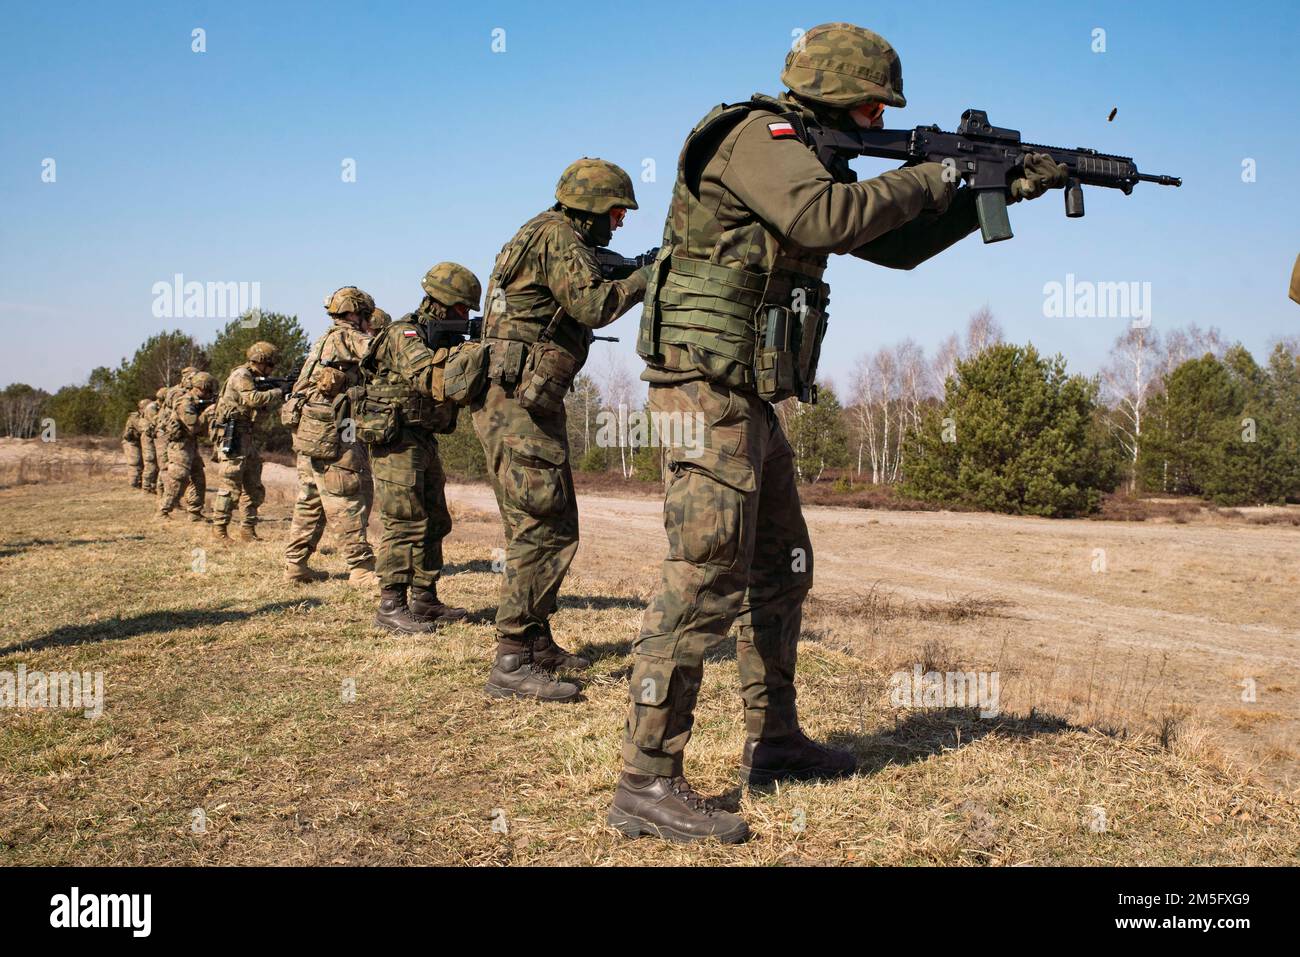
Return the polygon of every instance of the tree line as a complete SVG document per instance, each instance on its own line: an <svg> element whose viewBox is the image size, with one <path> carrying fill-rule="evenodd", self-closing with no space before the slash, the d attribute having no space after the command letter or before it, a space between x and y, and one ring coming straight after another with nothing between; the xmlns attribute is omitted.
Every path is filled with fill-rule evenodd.
<svg viewBox="0 0 1300 957"><path fill-rule="evenodd" d="M986 307L971 315L963 336L950 335L931 356L910 338L859 357L842 394L830 381L820 383L818 403L780 402L776 408L794 452L797 477L805 484L826 480L894 488L903 495L933 504L1048 516L1079 515L1096 509L1105 493L1196 495L1226 505L1300 502L1300 339L1280 340L1261 364L1241 344L1228 344L1218 330L1191 326L1162 333L1150 326L1133 326L1117 337L1099 374L1087 377L1069 371L1063 356L1043 356L1031 345L1008 344L997 320ZM206 345L177 330L152 336L116 368L98 367L83 386L66 386L52 395L18 382L0 392L0 426L8 436L39 435L43 419L53 419L62 434L115 434L137 401L176 381L185 365L195 365L223 380L252 342L265 338L280 347L282 371L300 364L310 343L295 316L264 312L255 324L245 316L228 324ZM566 399L573 467L654 482L663 478L663 451L649 444L599 442L600 415L622 407L644 411L644 391L635 374L617 356L596 356ZM468 415L462 415L455 432L439 440L448 473L467 478L483 477L487 466ZM276 422L268 448L289 448L288 436Z"/></svg>

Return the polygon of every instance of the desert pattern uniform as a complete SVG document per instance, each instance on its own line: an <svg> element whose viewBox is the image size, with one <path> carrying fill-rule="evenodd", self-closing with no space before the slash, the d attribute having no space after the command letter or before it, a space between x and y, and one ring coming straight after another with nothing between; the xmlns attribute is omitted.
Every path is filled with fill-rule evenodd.
<svg viewBox="0 0 1300 957"><path fill-rule="evenodd" d="M391 322L384 314L363 364L367 409L388 425L389 437L369 445L382 533L377 549L377 572L382 593L375 623L390 630L409 633L430 631L440 623L464 618L466 610L445 605L436 593L443 563L442 543L453 527L445 495L445 479L436 436L454 431L459 407L443 400L443 371L450 349L430 332L433 324L454 318L463 319L480 306L481 284L474 274L461 265L444 261L429 269L421 283L426 295L417 310Z"/></svg>
<svg viewBox="0 0 1300 957"><path fill-rule="evenodd" d="M593 330L607 326L643 299L647 268L618 281L603 278L593 250L610 242L612 208L637 209L631 178L619 167L599 159L582 159L566 168L557 187L555 206L530 219L498 253L489 285L483 336L491 351L487 389L471 404L474 427L482 444L505 532L505 565L496 620L498 654L487 687L488 694L533 696L548 700L572 700L580 690L575 684L547 679L545 672L586 667L589 663L555 644L549 624L559 590L579 545L579 519L571 471L564 398L588 354Z"/></svg>
<svg viewBox="0 0 1300 957"><path fill-rule="evenodd" d="M141 448L143 464L142 479L142 491L154 494L159 477L157 455L154 443L155 428L158 406L156 399L141 400Z"/></svg>
<svg viewBox="0 0 1300 957"><path fill-rule="evenodd" d="M258 424L283 401L283 394L277 389L257 390L254 379L272 370L277 356L275 345L260 341L247 349L248 362L233 369L221 390L217 405L216 420L219 424L234 419L234 444L230 452L217 448L219 487L213 503L213 534L219 538L228 538L227 528L237 507L242 507L241 537L255 540L258 508L265 499L265 489L261 477L263 461L260 454ZM266 372L256 369L259 364Z"/></svg>
<svg viewBox="0 0 1300 957"><path fill-rule="evenodd" d="M154 461L156 469L156 480L153 488L156 492L160 499L164 491L166 466L166 447L167 441L164 434L165 420L165 405L169 388L164 386L157 391L154 402L154 410L151 423L152 444L154 453Z"/></svg>
<svg viewBox="0 0 1300 957"><path fill-rule="evenodd" d="M354 432L339 420L345 404L344 392L362 382L358 363L369 348L370 336L345 316L354 315L357 322L364 322L373 309L373 299L355 287L344 287L327 298L325 305L333 324L313 345L284 411L297 418L294 442L298 479L298 492L286 551L286 578L296 581L313 581L323 576L307 568L307 561L316 550L328 522L349 570L349 582L359 587L375 587L374 553L366 535L374 488L366 448L361 442L346 440Z"/></svg>
<svg viewBox="0 0 1300 957"><path fill-rule="evenodd" d="M167 436L176 400L179 396L188 392L193 375L199 370L192 366L186 366L181 371L179 383L161 389L158 401L158 415L155 424L155 446L158 464L158 476L157 487L160 505L165 495L165 480L168 470L168 455L170 441Z"/></svg>
<svg viewBox="0 0 1300 957"><path fill-rule="evenodd" d="M145 440L147 426L142 413L147 404L143 399L139 404L139 409L128 414L121 437L123 451L130 474L130 488L142 488L143 463L142 444Z"/></svg>
<svg viewBox="0 0 1300 957"><path fill-rule="evenodd" d="M807 127L852 124L848 111L865 103L904 106L898 56L881 37L847 23L810 29L801 47L790 52L782 78L792 93L715 108L694 128L683 148L659 257L650 280L637 349L647 363L650 411L696 417L705 425L702 449L670 448L664 516L669 548L659 588L635 641L620 783L608 820L627 834L650 833L687 841L711 836L735 842L748 834L743 819L703 804L681 775L706 655L737 624L737 657L746 733L740 773L749 783L850 774L856 765L851 754L811 742L799 729L794 679L803 602L813 583L813 554L796 487L792 452L772 404L788 397L815 402L816 367L826 326L829 287L821 280L830 253L845 253L888 267L910 269L971 233L978 225L970 190L957 190L937 162L899 169L860 183L845 163L826 169L806 144Z"/></svg>
<svg viewBox="0 0 1300 957"><path fill-rule="evenodd" d="M190 387L173 398L166 426L168 444L164 494L160 502L159 516L166 519L184 496L185 505L192 521L199 522L204 520L203 509L206 493L206 477L198 446L200 435L206 435L212 405L200 406L198 400L215 398L216 380L206 372L194 372L188 378Z"/></svg>

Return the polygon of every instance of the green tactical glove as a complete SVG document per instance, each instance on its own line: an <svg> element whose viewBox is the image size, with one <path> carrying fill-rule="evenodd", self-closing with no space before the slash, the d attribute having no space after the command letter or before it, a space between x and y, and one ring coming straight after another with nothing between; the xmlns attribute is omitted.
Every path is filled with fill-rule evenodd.
<svg viewBox="0 0 1300 957"><path fill-rule="evenodd" d="M925 209L942 214L949 206L957 190L960 180L955 168L939 162L925 162L906 168L917 175L929 198Z"/></svg>
<svg viewBox="0 0 1300 957"><path fill-rule="evenodd" d="M1068 170L1065 165L1057 163L1048 154L1035 153L1024 156L1022 174L1010 183L1010 202L1016 202L1022 199L1034 199L1044 194L1048 189L1065 187L1068 177Z"/></svg>

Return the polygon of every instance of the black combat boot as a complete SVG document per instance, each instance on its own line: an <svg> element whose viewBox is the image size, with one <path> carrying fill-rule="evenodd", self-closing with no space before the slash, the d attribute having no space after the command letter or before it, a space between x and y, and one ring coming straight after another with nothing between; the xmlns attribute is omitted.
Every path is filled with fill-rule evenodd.
<svg viewBox="0 0 1300 957"><path fill-rule="evenodd" d="M536 640L533 647L534 662L539 666L549 671L582 671L592 666L589 659L572 653L555 643L548 629L547 633Z"/></svg>
<svg viewBox="0 0 1300 957"><path fill-rule="evenodd" d="M498 646L497 654L485 688L486 694L491 697L504 698L512 697L531 698L547 702L570 702L578 697L581 689L577 684L558 680L549 671L534 661L532 648L523 645L521 650L513 650L513 643L504 643Z"/></svg>
<svg viewBox="0 0 1300 957"><path fill-rule="evenodd" d="M406 585L381 588L380 600L374 623L392 632L404 634L422 634L434 631L436 626L433 622L420 620L412 616L407 604Z"/></svg>
<svg viewBox="0 0 1300 957"><path fill-rule="evenodd" d="M409 609L412 616L418 620L439 623L453 622L467 617L468 613L466 609L442 604L438 597L435 583L427 589L411 586Z"/></svg>
<svg viewBox="0 0 1300 957"><path fill-rule="evenodd" d="M856 760L850 752L819 744L809 739L797 728L792 732L776 737L747 739L743 747L740 771L741 782L752 786L768 784L778 780L806 780L843 777L852 774L856 769Z"/></svg>
<svg viewBox="0 0 1300 957"><path fill-rule="evenodd" d="M682 775L670 777L624 773L620 777L612 805L607 816L607 822L628 837L647 835L682 843L716 838L724 844L743 842L749 835L748 825L740 816L713 807L693 789Z"/></svg>

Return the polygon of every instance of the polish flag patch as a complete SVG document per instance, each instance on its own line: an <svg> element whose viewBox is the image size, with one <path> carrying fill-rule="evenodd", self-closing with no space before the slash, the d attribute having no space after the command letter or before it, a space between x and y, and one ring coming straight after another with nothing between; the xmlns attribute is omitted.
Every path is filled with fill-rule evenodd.
<svg viewBox="0 0 1300 957"><path fill-rule="evenodd" d="M419 332L415 330L403 330L404 337L409 338L419 338Z"/></svg>
<svg viewBox="0 0 1300 957"><path fill-rule="evenodd" d="M772 138L798 137L791 123L782 121L769 123L768 128Z"/></svg>

